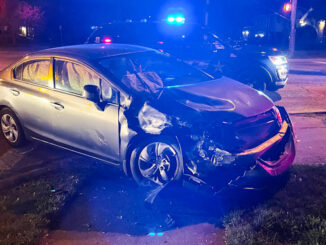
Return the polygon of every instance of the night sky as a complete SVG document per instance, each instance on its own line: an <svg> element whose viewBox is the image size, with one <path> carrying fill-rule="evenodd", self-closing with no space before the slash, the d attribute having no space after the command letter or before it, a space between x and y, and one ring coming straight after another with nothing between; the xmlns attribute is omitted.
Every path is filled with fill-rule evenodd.
<svg viewBox="0 0 326 245"><path fill-rule="evenodd" d="M62 28L66 42L74 43L84 41L86 37L90 34L91 26L98 25L102 25L109 22L120 21L124 21L127 19L139 20L145 18L153 20L163 20L170 12L183 12L187 21L193 23L204 24L204 17L206 8L205 4L206 0L168 0L162 1L146 0L62 0L24 0L30 4L40 6L44 13L44 17L45 27L41 34L54 40L59 38L59 26L62 26ZM256 23L259 16L263 17L275 13L283 14L282 7L286 0L210 0L209 15L209 25L224 37L236 37L240 35L243 28L247 26L252 26ZM326 16L326 11L325 0L298 0L299 13L303 13L311 7L315 9L311 15L320 19ZM17 0L6 0L13 4Z"/></svg>

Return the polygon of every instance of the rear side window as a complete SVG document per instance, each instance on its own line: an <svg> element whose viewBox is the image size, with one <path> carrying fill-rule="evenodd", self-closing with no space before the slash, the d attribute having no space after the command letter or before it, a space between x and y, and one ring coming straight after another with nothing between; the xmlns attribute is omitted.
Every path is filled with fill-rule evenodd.
<svg viewBox="0 0 326 245"><path fill-rule="evenodd" d="M32 60L34 61L29 61L22 64L18 66L14 69L14 78L16 79L34 83L39 85L48 86L49 78L49 74L50 60Z"/></svg>
<svg viewBox="0 0 326 245"><path fill-rule="evenodd" d="M13 71L14 78L19 80L23 80L22 79L23 65L25 64L20 64L22 65L17 66Z"/></svg>
<svg viewBox="0 0 326 245"><path fill-rule="evenodd" d="M81 65L66 61L56 60L55 63L55 88L60 90L81 95L83 94L85 84L86 85L94 85L99 86L99 82L100 78L96 74L85 67L81 66Z"/></svg>

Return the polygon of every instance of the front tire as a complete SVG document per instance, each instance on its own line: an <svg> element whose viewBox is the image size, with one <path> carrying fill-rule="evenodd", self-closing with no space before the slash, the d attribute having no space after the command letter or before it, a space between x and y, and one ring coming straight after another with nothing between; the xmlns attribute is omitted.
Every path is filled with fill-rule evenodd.
<svg viewBox="0 0 326 245"><path fill-rule="evenodd" d="M0 110L0 118L1 132L4 138L7 142L9 144L13 147L17 147L22 146L25 142L25 138L23 130L18 118L17 117L13 111L8 108L7 108Z"/></svg>
<svg viewBox="0 0 326 245"><path fill-rule="evenodd" d="M132 176L137 183L142 186L161 186L180 179L183 173L183 163L182 156L181 152L176 145L168 141L164 140L149 140L142 143L133 150L130 159L130 165Z"/></svg>

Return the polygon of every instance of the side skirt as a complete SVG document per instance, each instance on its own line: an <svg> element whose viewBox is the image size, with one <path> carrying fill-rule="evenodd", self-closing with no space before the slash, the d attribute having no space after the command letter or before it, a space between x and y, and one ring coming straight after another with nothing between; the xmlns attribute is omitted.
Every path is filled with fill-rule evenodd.
<svg viewBox="0 0 326 245"><path fill-rule="evenodd" d="M113 160L105 159L95 156L82 152L81 152L77 150L71 149L71 148L60 145L44 140L31 136L30 137L31 139L47 144L60 148L66 150L76 153L80 155L81 155L101 161L112 165L119 166L122 164Z"/></svg>

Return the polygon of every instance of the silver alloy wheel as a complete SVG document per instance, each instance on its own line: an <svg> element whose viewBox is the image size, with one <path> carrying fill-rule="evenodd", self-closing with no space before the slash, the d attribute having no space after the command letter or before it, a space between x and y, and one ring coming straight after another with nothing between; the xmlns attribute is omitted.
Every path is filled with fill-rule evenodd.
<svg viewBox="0 0 326 245"><path fill-rule="evenodd" d="M178 158L177 153L174 148L167 144L159 142L153 142L145 147L141 152L139 156L138 162L138 166L141 174L144 178L159 185L163 185L173 180L178 170L179 162Z"/></svg>
<svg viewBox="0 0 326 245"><path fill-rule="evenodd" d="M1 125L2 131L5 137L8 141L12 143L16 143L18 139L19 134L17 125L14 119L11 115L7 114L4 114L1 119Z"/></svg>

